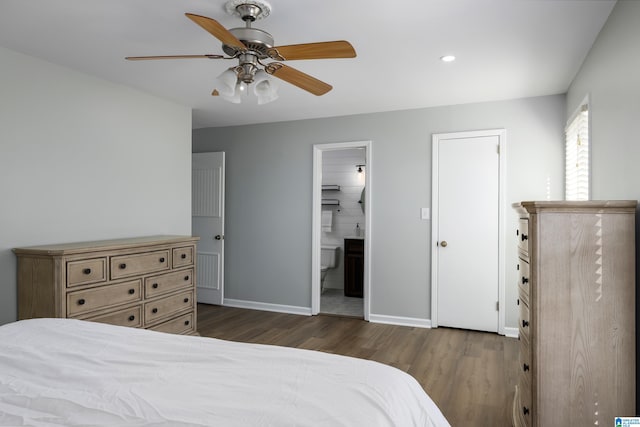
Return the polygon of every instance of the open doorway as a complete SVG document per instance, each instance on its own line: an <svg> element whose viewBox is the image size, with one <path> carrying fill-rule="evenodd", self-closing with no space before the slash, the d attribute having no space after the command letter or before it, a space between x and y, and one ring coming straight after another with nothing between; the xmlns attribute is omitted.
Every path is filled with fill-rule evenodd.
<svg viewBox="0 0 640 427"><path fill-rule="evenodd" d="M314 146L312 268L312 314L319 313L363 318L367 321L369 316L370 273L370 212L371 174L370 159L371 141L359 141L342 143L320 144Z"/></svg>

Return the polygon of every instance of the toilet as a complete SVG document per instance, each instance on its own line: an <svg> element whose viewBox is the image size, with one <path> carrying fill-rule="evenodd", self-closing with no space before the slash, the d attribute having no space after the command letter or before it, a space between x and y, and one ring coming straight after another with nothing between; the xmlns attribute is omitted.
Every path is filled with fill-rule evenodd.
<svg viewBox="0 0 640 427"><path fill-rule="evenodd" d="M321 247L321 294L324 289L324 281L328 270L336 267L338 258L338 252L339 246L335 245L326 245L322 244Z"/></svg>

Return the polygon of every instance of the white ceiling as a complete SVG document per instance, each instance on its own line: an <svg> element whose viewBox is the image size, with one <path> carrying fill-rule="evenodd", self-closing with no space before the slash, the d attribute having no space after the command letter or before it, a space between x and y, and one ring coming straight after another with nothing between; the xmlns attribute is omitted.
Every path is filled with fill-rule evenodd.
<svg viewBox="0 0 640 427"><path fill-rule="evenodd" d="M185 12L211 17L227 28L244 26L238 18L227 14L224 9L225 0L0 0L0 45L33 56L140 90L193 108L193 128L249 124L408 109L564 93L615 4L615 0L410 0L404 2L372 0L268 0L272 7L271 15L253 25L272 33L276 45L338 40L349 40L359 55L353 59L290 61L286 64L333 85L334 89L320 98L279 80L280 98L273 103L257 106L253 95L238 106L211 95L215 77L236 61L203 59L129 62L124 56L191 54L222 54L220 42L186 17ZM454 54L459 59L451 64L438 60L444 54Z"/></svg>

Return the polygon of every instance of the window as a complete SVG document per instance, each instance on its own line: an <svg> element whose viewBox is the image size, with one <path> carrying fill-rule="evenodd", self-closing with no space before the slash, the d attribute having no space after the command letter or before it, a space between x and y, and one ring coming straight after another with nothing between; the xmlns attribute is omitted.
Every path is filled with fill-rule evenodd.
<svg viewBox="0 0 640 427"><path fill-rule="evenodd" d="M584 102L568 123L565 132L565 200L589 200L590 160L589 151L589 112L588 103Z"/></svg>

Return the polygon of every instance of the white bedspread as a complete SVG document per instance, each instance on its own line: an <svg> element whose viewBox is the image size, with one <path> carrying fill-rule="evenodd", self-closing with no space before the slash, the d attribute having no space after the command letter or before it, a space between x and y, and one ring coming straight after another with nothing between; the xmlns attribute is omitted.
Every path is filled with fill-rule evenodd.
<svg viewBox="0 0 640 427"><path fill-rule="evenodd" d="M222 426L355 426L362 427L385 426L449 426L442 414L413 377L395 368L375 362L313 351L263 345L239 343L207 338L175 335L68 319L32 319L0 326L0 425L5 426Z"/></svg>

